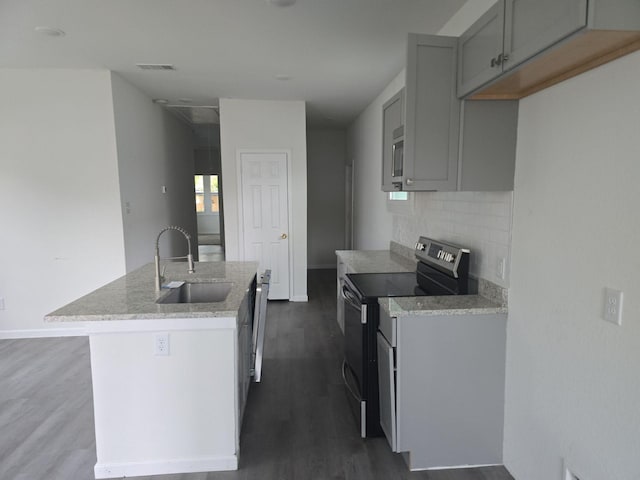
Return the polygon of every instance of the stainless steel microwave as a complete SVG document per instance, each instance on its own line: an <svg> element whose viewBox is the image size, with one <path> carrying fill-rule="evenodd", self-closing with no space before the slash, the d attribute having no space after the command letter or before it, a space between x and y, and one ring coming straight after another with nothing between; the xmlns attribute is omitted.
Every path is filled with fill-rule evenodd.
<svg viewBox="0 0 640 480"><path fill-rule="evenodd" d="M404 126L400 126L393 131L392 156L392 179L393 183L402 183L403 169L404 141Z"/></svg>

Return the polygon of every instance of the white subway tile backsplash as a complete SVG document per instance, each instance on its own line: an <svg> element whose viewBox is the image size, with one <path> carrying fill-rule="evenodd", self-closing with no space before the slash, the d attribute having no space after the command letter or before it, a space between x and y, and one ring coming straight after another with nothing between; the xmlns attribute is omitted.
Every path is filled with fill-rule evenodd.
<svg viewBox="0 0 640 480"><path fill-rule="evenodd" d="M414 214L409 216L394 215L392 240L402 245L412 246L421 235L443 240L469 247L472 251L471 274L476 277L485 279L507 288L509 284L509 276L512 209L513 197L512 192L416 192ZM497 265L500 258L505 258L507 267L504 280L497 278Z"/></svg>

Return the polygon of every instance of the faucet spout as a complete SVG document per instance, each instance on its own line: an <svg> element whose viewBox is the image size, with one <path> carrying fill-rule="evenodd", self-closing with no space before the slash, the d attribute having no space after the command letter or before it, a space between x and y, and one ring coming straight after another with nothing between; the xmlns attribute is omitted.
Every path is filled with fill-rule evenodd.
<svg viewBox="0 0 640 480"><path fill-rule="evenodd" d="M179 259L186 258L188 263L188 273L195 273L195 267L192 252L191 237L185 229L179 226L171 225L161 230L158 235L155 244L155 285L158 292L161 290L164 279L163 270L161 273L160 264L160 260L159 245L160 239L163 233L169 230L175 230L183 234L187 240L188 248L188 255L185 257L169 257L166 259Z"/></svg>

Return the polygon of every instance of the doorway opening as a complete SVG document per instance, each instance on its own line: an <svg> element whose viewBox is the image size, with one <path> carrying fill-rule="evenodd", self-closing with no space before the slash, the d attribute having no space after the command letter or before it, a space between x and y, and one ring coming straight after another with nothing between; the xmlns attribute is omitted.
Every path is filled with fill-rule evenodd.
<svg viewBox="0 0 640 480"><path fill-rule="evenodd" d="M194 153L194 206L197 220L198 260L202 262L225 261L225 243L223 209L223 179L221 175L220 132L219 123L214 124L197 124L193 126L195 144Z"/></svg>
<svg viewBox="0 0 640 480"><path fill-rule="evenodd" d="M215 174L208 175L200 174L194 176L195 205L197 217L198 243L198 255L200 261L224 261L224 253L221 241L220 216L220 202L219 175Z"/></svg>

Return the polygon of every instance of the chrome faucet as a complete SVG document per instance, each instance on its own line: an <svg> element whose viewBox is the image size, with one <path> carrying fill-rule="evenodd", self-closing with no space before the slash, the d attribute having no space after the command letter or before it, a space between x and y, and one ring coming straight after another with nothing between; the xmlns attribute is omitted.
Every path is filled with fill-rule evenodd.
<svg viewBox="0 0 640 480"><path fill-rule="evenodd" d="M155 277L156 291L158 292L161 290L164 279L164 268L160 272L160 262L159 243L161 235L168 230L177 230L185 236L188 244L188 255L179 257L167 257L166 260L185 259L186 257L188 264L188 273L194 273L195 271L191 245L191 238L188 232L184 228L177 226L168 226L160 231L157 237L155 245Z"/></svg>

